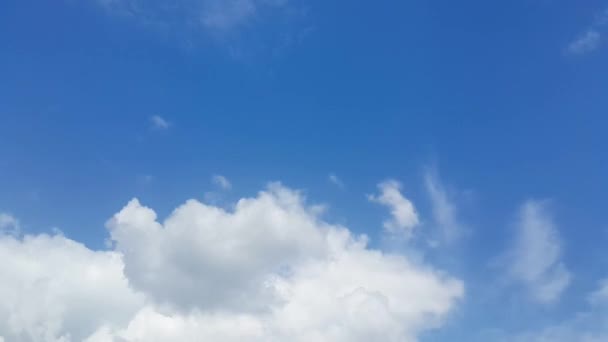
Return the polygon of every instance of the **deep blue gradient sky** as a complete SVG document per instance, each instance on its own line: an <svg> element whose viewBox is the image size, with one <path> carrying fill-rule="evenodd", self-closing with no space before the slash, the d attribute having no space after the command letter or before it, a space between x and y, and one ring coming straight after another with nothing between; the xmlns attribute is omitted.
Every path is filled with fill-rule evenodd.
<svg viewBox="0 0 608 342"><path fill-rule="evenodd" d="M365 194L375 193L377 183L389 177L403 182L404 194L417 205L422 215L431 213L422 182L428 169L435 170L458 204L459 216L471 233L447 254L460 256L460 262L449 262L450 257L428 256L468 282L466 299L443 329L425 336L428 341L474 340L484 328L520 332L557 323L586 308L585 296L608 274L606 196L608 185L608 43L608 25L600 23L608 2L567 0L459 1L435 0L389 1L291 1L291 11L270 9L245 22L217 31L189 27L180 16L146 20L108 11L94 1L1 1L0 5L0 210L20 218L24 231L32 233L57 229L92 248L104 248L105 221L135 196L164 217L188 198L203 199L215 187L209 180L215 173L226 176L234 187L219 200L222 204L257 193L269 181L280 181L293 188L305 190L310 202L329 204L328 219L369 235L375 245L380 245L384 208L370 204ZM563 241L563 260L574 273L573 282L556 305L536 307L506 290L495 294L486 284L502 283L491 275L497 256L507 245L518 208L527 199L548 200ZM602 36L588 51L570 51L569 46L592 27ZM169 129L154 128L150 120L156 114L169 122ZM328 182L328 174L335 173L345 185L343 189Z"/></svg>

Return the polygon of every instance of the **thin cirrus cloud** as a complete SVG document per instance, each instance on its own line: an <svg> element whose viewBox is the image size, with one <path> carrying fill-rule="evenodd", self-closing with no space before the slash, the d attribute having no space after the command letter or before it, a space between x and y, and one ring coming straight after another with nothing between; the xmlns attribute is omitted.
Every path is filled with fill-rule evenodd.
<svg viewBox="0 0 608 342"><path fill-rule="evenodd" d="M212 183L220 188L220 189L225 190L229 190L233 187L231 183L225 176L221 175L215 175L213 176L212 177Z"/></svg>
<svg viewBox="0 0 608 342"><path fill-rule="evenodd" d="M328 178L329 182L333 184L342 189L346 188L344 183L336 174L332 173L331 172L328 176Z"/></svg>
<svg viewBox="0 0 608 342"><path fill-rule="evenodd" d="M424 176L424 184L431 203L432 214L434 223L438 231L436 239L444 244L449 244L454 242L464 234L465 228L458 218L458 209L456 204L449 195L436 171L432 170L428 170Z"/></svg>
<svg viewBox="0 0 608 342"><path fill-rule="evenodd" d="M556 302L564 291L569 286L572 276L562 261L562 249L560 236L546 202L530 200L522 205L516 225L516 240L509 253L509 275L514 281L523 285L527 290L533 300L543 304L548 304Z"/></svg>
<svg viewBox="0 0 608 342"><path fill-rule="evenodd" d="M517 334L510 334L503 332L500 339L495 339L496 341L503 342L570 342L574 341L589 342L599 342L608 341L608 326L606 323L608 320L608 281L605 280L600 283L599 287L588 296L591 305L585 310L573 313L567 318L562 321L546 327Z"/></svg>
<svg viewBox="0 0 608 342"><path fill-rule="evenodd" d="M13 216L7 213L0 213L0 234L4 233L5 234L15 234L19 233L20 229L20 225L19 220L18 220Z"/></svg>
<svg viewBox="0 0 608 342"><path fill-rule="evenodd" d="M154 115L150 117L150 123L153 129L162 130L166 130L170 128L171 127L171 123L164 118L158 115Z"/></svg>
<svg viewBox="0 0 608 342"><path fill-rule="evenodd" d="M601 46L603 38L603 32L608 22L608 8L600 12L590 26L582 33L577 36L573 41L569 43L566 49L567 52L572 55L584 55L592 52L596 50Z"/></svg>
<svg viewBox="0 0 608 342"><path fill-rule="evenodd" d="M464 294L464 283L431 266L412 261L404 256L370 249L365 236L355 235L347 228L324 221L315 207L308 205L302 193L274 183L254 197L240 199L231 211L192 200L181 205L164 221L159 221L155 212L134 199L108 221L107 226L113 246L109 251L91 250L82 244L61 235L0 236L0 275L3 279L0 294L0 340L13 341L177 341L206 340L222 342L239 341L414 341L426 331L440 326Z"/></svg>
<svg viewBox="0 0 608 342"><path fill-rule="evenodd" d="M589 302L594 305L599 305L608 304L608 278L606 278L601 281L597 290L590 294L588 298Z"/></svg>
<svg viewBox="0 0 608 342"><path fill-rule="evenodd" d="M571 42L567 49L569 53L574 54L585 54L591 52L595 50L600 46L601 36L599 32L593 29L589 29L575 40Z"/></svg>
<svg viewBox="0 0 608 342"><path fill-rule="evenodd" d="M149 25L169 27L174 26L185 26L206 31L225 32L237 29L251 22L260 11L268 9L281 9L287 5L287 0L190 0L169 2L158 0L97 0L97 3L109 13L126 16Z"/></svg>
<svg viewBox="0 0 608 342"><path fill-rule="evenodd" d="M368 199L373 202L386 206L390 210L391 218L384 221L383 225L386 231L392 234L398 234L407 237L411 237L414 229L419 223L418 213L413 204L410 200L403 196L401 192L401 183L395 180L390 179L378 184L379 195L368 195Z"/></svg>

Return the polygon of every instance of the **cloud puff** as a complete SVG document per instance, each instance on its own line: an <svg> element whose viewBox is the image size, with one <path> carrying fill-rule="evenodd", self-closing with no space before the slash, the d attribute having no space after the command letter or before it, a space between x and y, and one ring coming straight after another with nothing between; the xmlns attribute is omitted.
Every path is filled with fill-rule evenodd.
<svg viewBox="0 0 608 342"><path fill-rule="evenodd" d="M517 230L517 235L515 243L510 253L510 274L512 278L526 286L535 300L541 303L550 303L556 301L569 284L571 279L571 274L561 260L561 244L558 232L544 202L530 201L525 202L520 211L519 218L516 226Z"/></svg>
<svg viewBox="0 0 608 342"><path fill-rule="evenodd" d="M418 214L411 201L404 197L401 193L401 184L394 180L387 180L377 185L380 191L380 195L369 195L368 200L387 206L391 213L392 218L388 220L384 221L384 228L389 232L403 234L406 236L411 236L413 230L419 223Z"/></svg>
<svg viewBox="0 0 608 342"><path fill-rule="evenodd" d="M111 251L93 251L78 243L61 236L27 236L22 239L4 235L0 239L0 276L8 281L0 282L0 336L11 341L177 341L182 340L245 341L414 341L422 331L438 326L464 293L463 283L430 267L412 262L405 257L370 249L364 236L354 236L347 228L330 224L322 220L314 206L308 206L300 193L277 184L273 184L253 198L242 198L230 211L191 200L179 207L162 223L158 221L155 212L133 200L107 223L114 247Z"/></svg>
<svg viewBox="0 0 608 342"><path fill-rule="evenodd" d="M568 45L567 51L572 54L585 54L591 52L595 50L599 47L601 39L601 34L597 31L593 29L590 29L581 35L575 40Z"/></svg>

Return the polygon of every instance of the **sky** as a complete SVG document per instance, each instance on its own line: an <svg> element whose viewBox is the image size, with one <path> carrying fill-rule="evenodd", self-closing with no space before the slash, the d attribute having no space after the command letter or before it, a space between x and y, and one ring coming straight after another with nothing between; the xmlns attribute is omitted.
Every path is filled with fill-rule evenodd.
<svg viewBox="0 0 608 342"><path fill-rule="evenodd" d="M563 0L463 1L431 0L390 1L244 0L9 0L0 2L0 277L0 342L213 341L351 341L442 342L446 341L593 342L608 341L608 225L605 195L608 185L608 95L608 2Z"/></svg>

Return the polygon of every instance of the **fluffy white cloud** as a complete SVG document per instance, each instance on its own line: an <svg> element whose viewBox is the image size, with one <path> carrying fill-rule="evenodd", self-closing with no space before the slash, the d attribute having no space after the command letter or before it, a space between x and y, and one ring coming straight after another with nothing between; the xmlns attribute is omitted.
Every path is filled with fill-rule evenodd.
<svg viewBox="0 0 608 342"><path fill-rule="evenodd" d="M415 263L402 256L369 249L365 236L353 236L348 229L324 222L315 207L306 205L301 194L277 184L273 184L253 198L241 199L231 211L190 200L178 208L162 223L157 221L155 212L134 200L107 222L114 245L112 251L93 251L78 243L61 236L27 236L22 239L4 235L0 241L0 279L9 279L0 283L0 335L10 341L187 341L191 340L228 341L325 341L330 342L379 340L386 341L414 341L421 332L439 325L463 294L463 283L430 267Z"/></svg>
<svg viewBox="0 0 608 342"><path fill-rule="evenodd" d="M528 201L522 206L517 224L517 237L510 255L510 274L513 278L526 286L535 300L542 303L550 303L557 300L570 283L571 275L561 260L561 243L559 234L547 209L545 203L536 201Z"/></svg>
<svg viewBox="0 0 608 342"><path fill-rule="evenodd" d="M186 307L212 308L216 306L247 308L263 306L270 301L272 295L263 276L291 265L300 259L324 254L324 236L315 219L302 206L296 193L274 184L269 192L262 192L257 199L241 199L232 212L191 200L177 209L162 225L156 221L156 215L151 209L141 206L137 200L132 201L107 224L112 238L116 243L116 250L124 254L127 275L135 287L141 288L160 301Z"/></svg>
<svg viewBox="0 0 608 342"><path fill-rule="evenodd" d="M369 200L386 206L389 208L392 218L384 221L384 226L387 231L391 233L396 233L403 234L406 236L411 236L413 230L419 223L418 215L413 203L401 194L401 184L394 180L387 180L377 185L380 191L380 195L368 195Z"/></svg>
<svg viewBox="0 0 608 342"><path fill-rule="evenodd" d="M123 265L121 255L115 252L97 252L89 250L83 245L59 235L54 236L42 235L19 238L3 234L0 238L0 311L0 335L8 341L81 341L102 324L117 324L131 317L143 303L142 298L129 289L127 281L122 272Z"/></svg>

